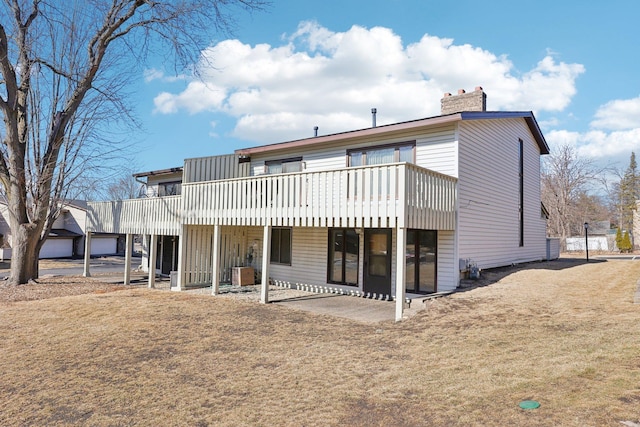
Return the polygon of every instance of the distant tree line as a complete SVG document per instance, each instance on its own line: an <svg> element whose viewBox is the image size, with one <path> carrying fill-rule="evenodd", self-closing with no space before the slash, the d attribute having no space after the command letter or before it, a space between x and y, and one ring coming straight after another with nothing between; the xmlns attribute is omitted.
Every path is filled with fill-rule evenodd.
<svg viewBox="0 0 640 427"><path fill-rule="evenodd" d="M591 160L580 157L571 146L565 145L543 159L541 177L542 183L542 201L548 211L547 232L550 237L559 237L561 241L561 248L566 250L566 238L574 236L584 236L584 222L609 221L612 229L616 229L616 244L621 251L630 251L634 248L633 231L633 218L637 200L640 199L640 175L634 152L631 153L628 167L623 171L610 168L598 168ZM606 176L618 177L612 180Z"/></svg>

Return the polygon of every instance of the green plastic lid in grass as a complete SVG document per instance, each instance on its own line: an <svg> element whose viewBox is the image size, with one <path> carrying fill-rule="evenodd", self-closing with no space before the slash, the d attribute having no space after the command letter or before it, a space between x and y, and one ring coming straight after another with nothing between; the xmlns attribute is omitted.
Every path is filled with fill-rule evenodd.
<svg viewBox="0 0 640 427"><path fill-rule="evenodd" d="M519 404L520 408L525 409L536 409L540 407L540 403L534 400L524 400Z"/></svg>

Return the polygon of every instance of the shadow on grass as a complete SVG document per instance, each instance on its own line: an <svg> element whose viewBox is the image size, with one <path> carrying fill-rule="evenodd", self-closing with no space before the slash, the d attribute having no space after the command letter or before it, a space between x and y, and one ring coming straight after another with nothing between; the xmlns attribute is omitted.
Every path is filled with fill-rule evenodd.
<svg viewBox="0 0 640 427"><path fill-rule="evenodd" d="M482 270L479 279L475 280L467 279L461 280L461 288L457 289L462 292L476 288L493 284L514 273L526 270L547 270L558 271L568 269L587 264L586 258L574 258L562 257L558 259L550 261L538 261L516 264L509 266L486 269ZM607 260L599 259L589 259L588 264L597 264L607 262Z"/></svg>

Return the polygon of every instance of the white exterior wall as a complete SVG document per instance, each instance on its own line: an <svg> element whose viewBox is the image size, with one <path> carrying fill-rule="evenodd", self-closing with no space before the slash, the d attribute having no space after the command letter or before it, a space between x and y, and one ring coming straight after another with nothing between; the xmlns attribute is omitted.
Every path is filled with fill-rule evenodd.
<svg viewBox="0 0 640 427"><path fill-rule="evenodd" d="M270 263L270 275L273 279L287 281L291 282L292 284L301 283L312 285L327 285L327 254L328 228L293 227L292 230L292 261L290 266ZM248 238L248 242L258 242L257 246L261 252L262 246L262 227L258 228L252 228ZM260 266L263 254L259 253L257 258Z"/></svg>
<svg viewBox="0 0 640 427"><path fill-rule="evenodd" d="M546 235L545 222L541 217L540 180L540 150L523 119L500 119L462 122L459 126L458 240L459 258L472 260L481 268L490 268L514 263L546 259ZM519 247L519 173L518 140L523 139L524 160L524 247Z"/></svg>
<svg viewBox="0 0 640 427"><path fill-rule="evenodd" d="M458 177L458 167L457 150L456 129L454 125L435 129L427 135L421 137L416 140L416 165L451 176Z"/></svg>
<svg viewBox="0 0 640 427"><path fill-rule="evenodd" d="M266 161L284 159L296 157L302 157L304 171L316 171L340 169L347 167L347 150L369 147L379 145L392 144L416 141L416 165L449 175L456 176L457 167L456 150L457 144L455 138L455 124L431 128L427 131L413 131L388 137L379 137L354 140L340 143L340 146L327 146L284 150L280 153L267 155L255 154L251 156L251 176L263 175L265 171L264 165Z"/></svg>
<svg viewBox="0 0 640 427"><path fill-rule="evenodd" d="M459 273L457 259L455 255L455 230L444 230L438 231L437 264L437 292L451 291L456 289L458 285Z"/></svg>
<svg viewBox="0 0 640 427"><path fill-rule="evenodd" d="M182 172L177 172L175 173L158 175L156 176L147 176L147 197L158 197L158 187L160 183L182 181Z"/></svg>

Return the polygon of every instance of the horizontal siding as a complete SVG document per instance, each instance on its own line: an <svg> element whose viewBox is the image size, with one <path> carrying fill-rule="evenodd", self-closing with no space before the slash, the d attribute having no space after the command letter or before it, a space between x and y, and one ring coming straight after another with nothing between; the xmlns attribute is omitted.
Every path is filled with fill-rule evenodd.
<svg viewBox="0 0 640 427"><path fill-rule="evenodd" d="M461 123L459 133L459 185L458 189L459 215L459 257L472 259L481 269L521 262L542 259L546 256L546 236L540 216L540 150L524 121L520 119L504 119L500 120L469 121ZM518 216L519 194L518 138L524 141L525 170L524 193L525 224L524 247L519 247L519 220Z"/></svg>
<svg viewBox="0 0 640 427"><path fill-rule="evenodd" d="M324 228L315 228L303 227L303 228L292 228L292 261L290 266L275 264L270 264L270 275L272 279L290 282L293 284L298 283L313 285L320 285L325 286L327 283L327 253L328 229Z"/></svg>
<svg viewBox="0 0 640 427"><path fill-rule="evenodd" d="M354 140L340 146L330 146L284 150L277 154L262 155L258 154L253 155L251 159L251 176L265 174L264 167L266 161L302 156L306 171L317 171L339 169L347 166L347 151L350 150L411 141L416 141L416 164L423 167L449 175L455 176L456 165L455 152L455 125L432 128L428 131L411 131L389 137L376 137Z"/></svg>
<svg viewBox="0 0 640 427"><path fill-rule="evenodd" d="M457 154L456 127L452 125L434 130L428 135L417 140L416 143L416 164L422 167L451 176L457 177L458 173Z"/></svg>

